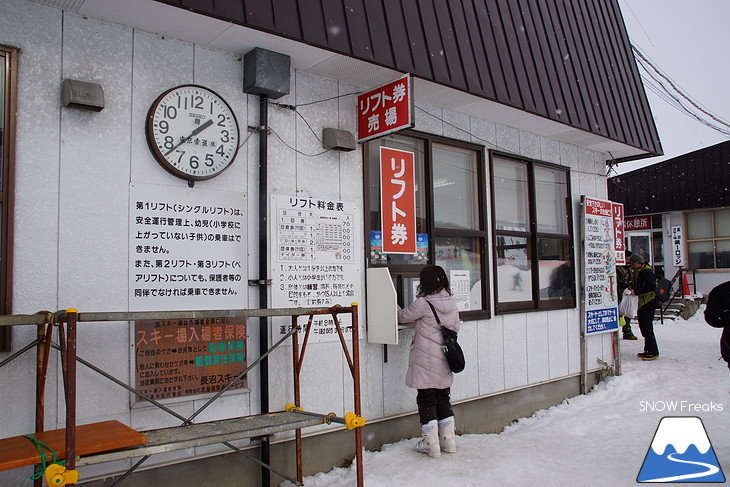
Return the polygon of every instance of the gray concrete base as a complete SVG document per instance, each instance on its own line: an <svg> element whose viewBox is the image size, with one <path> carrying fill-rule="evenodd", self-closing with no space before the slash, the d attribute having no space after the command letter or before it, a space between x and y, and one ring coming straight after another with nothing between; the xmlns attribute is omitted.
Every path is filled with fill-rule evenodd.
<svg viewBox="0 0 730 487"><path fill-rule="evenodd" d="M560 380L484 398L460 403L454 405L457 433L497 433L519 418L531 416L535 412L561 403L564 399L578 395L580 391L580 381L578 375ZM253 461L237 453L226 454L133 473L120 483L118 487L187 487L261 487L261 467ZM330 470L335 466L349 466L355 455L355 439L353 431L338 430L333 432L305 437L303 441L303 467L305 476ZM410 415L365 424L362 432L363 446L367 451L377 451L384 445L420 435L420 427L417 414ZM296 478L296 465L294 440L270 445L271 465L291 478ZM90 487L107 487L113 483L113 477L83 484ZM270 486L277 486L285 479L272 472ZM259 446L245 452L260 460ZM590 386L595 382L595 374L589 374Z"/></svg>

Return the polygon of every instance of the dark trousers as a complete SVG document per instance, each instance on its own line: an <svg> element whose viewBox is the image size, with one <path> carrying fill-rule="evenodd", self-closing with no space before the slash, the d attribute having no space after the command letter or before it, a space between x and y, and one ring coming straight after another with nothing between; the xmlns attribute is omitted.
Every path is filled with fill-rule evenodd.
<svg viewBox="0 0 730 487"><path fill-rule="evenodd" d="M632 336L633 334L630 323L632 319L628 317L624 317L625 323L625 325L621 328L622 330L623 336L624 338Z"/></svg>
<svg viewBox="0 0 730 487"><path fill-rule="evenodd" d="M453 411L450 402L450 388L444 389L417 389L417 402L420 419L421 424L426 424L432 420L438 419L439 420L453 416Z"/></svg>
<svg viewBox="0 0 730 487"><path fill-rule="evenodd" d="M644 353L659 354L658 347L653 328L654 313L656 308L657 300L652 300L644 305L638 310L637 319L641 333L644 338L645 343L644 348Z"/></svg>

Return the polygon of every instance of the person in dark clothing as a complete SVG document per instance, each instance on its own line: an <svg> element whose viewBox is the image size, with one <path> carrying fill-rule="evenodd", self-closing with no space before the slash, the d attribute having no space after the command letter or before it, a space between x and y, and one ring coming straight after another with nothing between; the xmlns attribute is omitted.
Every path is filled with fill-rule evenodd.
<svg viewBox="0 0 730 487"><path fill-rule="evenodd" d="M712 326L718 328L723 328L723 332L720 340L720 348L722 357L728 364L728 368L730 368L730 280L713 288L709 294L705 312L704 310L705 321Z"/></svg>
<svg viewBox="0 0 730 487"><path fill-rule="evenodd" d="M643 257L637 253L633 253L629 259L629 263L633 271L632 284L630 288L633 294L639 296L637 319L641 333L644 338L644 352L637 354L642 360L655 360L659 355L659 351L653 328L654 311L659 303L655 296L656 280L655 274L651 266L644 262Z"/></svg>
<svg viewBox="0 0 730 487"><path fill-rule="evenodd" d="M627 262L627 264L618 266L616 268L617 279L618 299L619 305L623 297L623 292L631 286L632 276L631 264ZM630 323L631 317L624 316L624 325L621 327L623 339L628 340L636 340L638 339L633 333ZM629 259L632 254L628 249L626 252L626 258Z"/></svg>

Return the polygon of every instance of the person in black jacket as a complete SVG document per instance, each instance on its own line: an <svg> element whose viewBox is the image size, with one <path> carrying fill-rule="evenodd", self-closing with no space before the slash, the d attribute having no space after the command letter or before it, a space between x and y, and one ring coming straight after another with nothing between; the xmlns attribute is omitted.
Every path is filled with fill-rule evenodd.
<svg viewBox="0 0 730 487"><path fill-rule="evenodd" d="M707 323L716 328L723 328L723 332L720 340L720 348L723 359L728 363L730 369L730 280L713 288L709 294L704 316Z"/></svg>
<svg viewBox="0 0 730 487"><path fill-rule="evenodd" d="M639 301L637 319L641 333L644 338L644 352L636 354L643 360L655 360L659 355L659 351L653 328L653 320L655 310L659 304L655 294L656 286L656 279L655 274L651 266L644 262L643 257L637 253L633 253L628 260L633 272L631 289L633 294L639 296Z"/></svg>

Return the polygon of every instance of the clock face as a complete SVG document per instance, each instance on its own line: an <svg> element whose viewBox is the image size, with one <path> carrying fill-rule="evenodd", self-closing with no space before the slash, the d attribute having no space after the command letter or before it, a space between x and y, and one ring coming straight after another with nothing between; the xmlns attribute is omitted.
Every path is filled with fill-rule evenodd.
<svg viewBox="0 0 730 487"><path fill-rule="evenodd" d="M166 91L155 100L148 113L146 124L146 133L149 146L157 161L167 170L178 177L191 181L208 179L214 177L231 165L238 151L239 133L237 121L230 107L218 94L204 87L195 85L182 85Z"/></svg>

